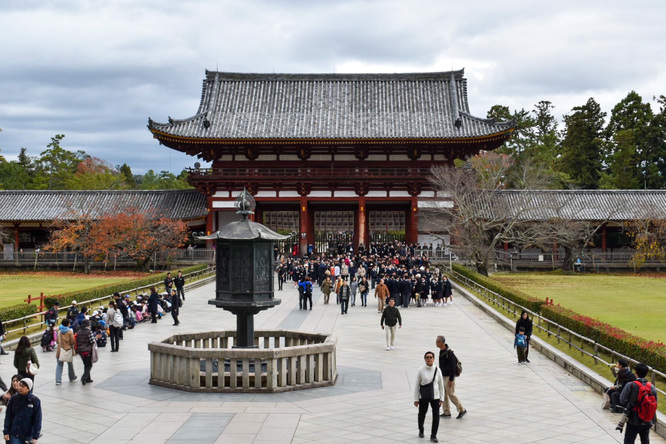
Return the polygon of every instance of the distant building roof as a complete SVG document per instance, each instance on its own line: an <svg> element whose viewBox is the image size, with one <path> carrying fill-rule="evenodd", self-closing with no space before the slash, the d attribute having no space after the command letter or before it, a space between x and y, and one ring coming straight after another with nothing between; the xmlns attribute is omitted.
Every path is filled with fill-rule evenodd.
<svg viewBox="0 0 666 444"><path fill-rule="evenodd" d="M504 211L508 209L513 212L520 212L519 218L523 220L543 220L554 219L600 221L619 221L649 219L666 219L666 190L533 190L529 191L517 190L503 190L495 193L496 203L493 207L496 211Z"/></svg>
<svg viewBox="0 0 666 444"><path fill-rule="evenodd" d="M205 217L208 213L206 197L196 190L140 190L80 191L0 191L0 221L51 221L60 219L69 220L74 219L78 215L88 215L95 220L110 212L133 208L171 219L191 220Z"/></svg>
<svg viewBox="0 0 666 444"><path fill-rule="evenodd" d="M200 105L196 115L182 120L169 119L169 123L158 123L150 119L148 127L158 139L173 137L189 139L238 141L257 140L321 140L434 139L475 139L505 134L506 138L515 128L514 122L501 122L472 116L469 112L467 96L467 82L462 71L398 74L249 74L214 72L206 71Z"/></svg>

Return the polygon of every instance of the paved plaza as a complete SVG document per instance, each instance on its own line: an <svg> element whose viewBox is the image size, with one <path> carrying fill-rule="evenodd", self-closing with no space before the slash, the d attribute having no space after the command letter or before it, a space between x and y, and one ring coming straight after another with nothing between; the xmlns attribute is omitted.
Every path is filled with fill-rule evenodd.
<svg viewBox="0 0 666 444"><path fill-rule="evenodd" d="M380 328L375 299L370 297L368 307L350 307L348 315L341 316L337 304L324 305L322 295L315 289L313 311L298 310L297 291L288 283L275 297L282 299L281 305L255 316L255 329L284 329L333 334L338 337L337 362L339 376L335 386L277 394L199 394L176 391L149 385L149 355L147 344L177 332L235 329L235 318L230 313L206 304L214 295L214 283L189 291L181 315L181 326L174 327L169 315L155 325L146 322L127 332L118 353L110 353L110 347L100 349L100 359L91 372L94 383L84 386L78 381L69 383L65 374L61 386L54 385L55 354L38 352L43 369L36 378L35 393L43 400L43 437L39 443L141 443L196 444L219 443L341 443L354 442L385 443L400 442L423 443L429 440L417 438L416 409L413 405L413 386L417 368L422 365L425 351L436 351L435 337L442 333L465 367L462 375L457 381L456 392L469 413L461 420L441 418L438 439L446 443L620 443L622 436L614 428L619 416L600 410L601 396L537 352L530 353L530 365L518 365L513 350L513 334L459 295L452 306L402 309L403 328L398 331L395 350L386 351L384 333ZM14 372L11 359L5 359L0 369L6 382ZM76 358L77 375L82 375L82 363ZM652 432L652 443L666 442Z"/></svg>

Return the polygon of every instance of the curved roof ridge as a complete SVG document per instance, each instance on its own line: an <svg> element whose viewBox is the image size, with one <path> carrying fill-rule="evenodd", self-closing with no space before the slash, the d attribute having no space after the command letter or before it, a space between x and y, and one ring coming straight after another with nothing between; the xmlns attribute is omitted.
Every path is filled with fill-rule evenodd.
<svg viewBox="0 0 666 444"><path fill-rule="evenodd" d="M156 126L166 126L178 124L182 124L187 123L206 116L208 113L207 109L206 111L200 112L193 116L187 118L179 119L174 119L169 116L168 119L168 123L157 122L149 118L149 123L148 127L153 128Z"/></svg>
<svg viewBox="0 0 666 444"><path fill-rule="evenodd" d="M515 121L514 119L507 121L500 121L493 118L483 118L475 116L468 112L459 109L459 115L466 117L468 119L478 122L490 125L511 126L515 126Z"/></svg>
<svg viewBox="0 0 666 444"><path fill-rule="evenodd" d="M319 81L359 81L376 80L387 81L385 80L408 81L441 80L449 80L452 75L458 80L462 80L464 75L464 68L459 70L436 72L392 73L255 73L223 72L206 70L206 81L212 81L216 79L220 81L246 81L250 80L263 81L302 81L306 82Z"/></svg>

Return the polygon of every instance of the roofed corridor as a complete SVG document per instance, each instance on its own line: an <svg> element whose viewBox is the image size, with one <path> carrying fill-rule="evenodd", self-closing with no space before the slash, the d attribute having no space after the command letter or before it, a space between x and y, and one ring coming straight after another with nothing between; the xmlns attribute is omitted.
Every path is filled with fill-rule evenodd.
<svg viewBox="0 0 666 444"><path fill-rule="evenodd" d="M436 351L435 337L442 333L465 366L455 390L469 413L462 420L442 419L438 435L440 442L459 443L598 443L621 442L622 436L614 428L619 417L599 409L601 397L555 364L533 351L530 365L518 365L513 348L513 335L455 292L453 306L402 309L403 328L397 331L396 349L387 353L374 298L370 295L368 307L350 307L349 315L341 316L337 304L324 305L320 292L315 288L313 311L298 311L297 291L287 282L284 292L275 292L282 304L255 316L255 329L284 329L333 334L338 337L337 362L339 377L336 386L276 394L199 394L176 391L149 385L149 355L146 344L178 332L235 329L235 317L206 303L216 292L213 284L187 292L178 327L173 327L169 314L156 325L144 323L126 332L118 353L109 353L109 347L100 349L100 360L92 369L93 384L68 383L66 376L62 386L54 385L55 355L38 352L42 369L36 380L35 393L42 399L44 414L43 443L198 443L268 443L425 442L418 438L412 391L417 368L423 364L423 354L428 350ZM9 359L0 366L7 381L14 369ZM83 368L78 357L75 364L79 378ZM652 443L666 442L652 432Z"/></svg>

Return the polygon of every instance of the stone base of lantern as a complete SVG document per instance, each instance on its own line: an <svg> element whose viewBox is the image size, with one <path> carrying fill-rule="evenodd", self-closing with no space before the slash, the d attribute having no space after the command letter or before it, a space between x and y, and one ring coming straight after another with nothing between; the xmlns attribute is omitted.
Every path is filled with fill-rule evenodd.
<svg viewBox="0 0 666 444"><path fill-rule="evenodd" d="M254 331L254 348L235 348L235 331L218 331L174 335L162 341L150 343L151 362L150 383L156 385L187 391L227 393L250 392L273 393L334 385L337 378L336 359L337 337L318 334L287 331Z"/></svg>

